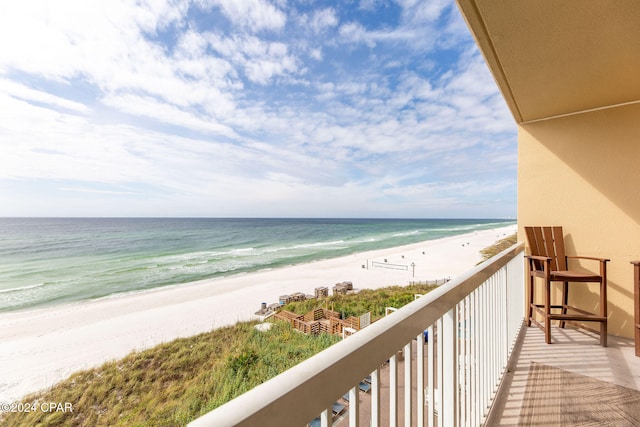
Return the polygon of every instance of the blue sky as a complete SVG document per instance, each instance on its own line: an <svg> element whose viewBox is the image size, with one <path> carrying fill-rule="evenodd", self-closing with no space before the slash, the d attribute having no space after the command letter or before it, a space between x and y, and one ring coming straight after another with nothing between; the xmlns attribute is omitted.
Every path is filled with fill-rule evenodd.
<svg viewBox="0 0 640 427"><path fill-rule="evenodd" d="M409 217L516 217L516 126L453 0L342 1L278 0L108 0L1 2L0 10L0 216Z"/></svg>

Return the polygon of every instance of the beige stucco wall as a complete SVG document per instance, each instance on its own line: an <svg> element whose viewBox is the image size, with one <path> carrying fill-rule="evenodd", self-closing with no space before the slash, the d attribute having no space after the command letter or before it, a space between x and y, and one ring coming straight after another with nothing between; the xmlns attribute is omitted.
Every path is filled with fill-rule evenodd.
<svg viewBox="0 0 640 427"><path fill-rule="evenodd" d="M608 265L608 295L609 333L629 337L633 337L633 272L630 260L640 260L640 105L636 104L522 125L519 127L518 208L519 240L526 241L523 230L524 225L563 225L568 254L604 257L612 260ZM572 299L569 303L593 309L598 305L595 285L588 285L593 286L578 299ZM581 265L597 269L599 264L585 262Z"/></svg>

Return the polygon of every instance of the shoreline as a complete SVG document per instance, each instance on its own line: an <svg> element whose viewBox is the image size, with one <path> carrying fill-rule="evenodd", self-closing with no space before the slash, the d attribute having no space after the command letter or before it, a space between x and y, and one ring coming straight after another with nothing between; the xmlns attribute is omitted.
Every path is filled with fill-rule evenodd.
<svg viewBox="0 0 640 427"><path fill-rule="evenodd" d="M105 362L123 357L133 351L145 349L176 338L191 336L242 321L253 319L262 302L269 304L277 302L280 295L298 292L312 294L316 287L325 286L331 289L336 282L351 281L355 290L372 289L395 285L404 286L410 282L452 278L472 268L481 258L479 251L501 239L516 232L517 225L506 226L401 246L358 253L336 258L175 285L57 306L30 309L0 314L0 401L17 400L29 393L49 387L77 371L98 366ZM394 264L404 266L401 270L373 267L373 260L381 266Z"/></svg>

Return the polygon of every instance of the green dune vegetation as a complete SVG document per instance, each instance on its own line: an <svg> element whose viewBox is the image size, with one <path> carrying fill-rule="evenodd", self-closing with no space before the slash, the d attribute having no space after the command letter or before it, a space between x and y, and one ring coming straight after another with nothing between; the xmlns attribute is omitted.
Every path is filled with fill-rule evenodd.
<svg viewBox="0 0 640 427"><path fill-rule="evenodd" d="M57 426L181 426L317 353L338 341L338 337L326 335L308 336L295 331L287 323L277 322L269 331L261 332L254 328L255 322L243 322L192 337L172 341L144 351L134 352L120 360L106 363L100 367L76 373L47 391L26 397L21 402L33 404L38 410L42 402L70 402L73 406L73 412L59 412L47 413L40 410L28 413L6 413L0 422L4 426L29 426L34 425Z"/></svg>
<svg viewBox="0 0 640 427"><path fill-rule="evenodd" d="M337 342L340 337L323 334L313 336L300 333L284 322L275 322L270 330L262 332L255 329L256 322L242 322L232 326L218 329L192 337L175 340L144 351L133 352L123 359L106 363L100 367L76 373L47 391L25 397L22 402L37 410L27 413L5 413L0 416L2 426L149 426L181 426L293 366ZM371 311L373 320L383 316L385 307L400 307L414 300L414 294L424 294L433 289L433 285L413 285L404 287L397 286L374 290L362 290L356 293L288 304L285 309L298 313L304 313L320 306L330 308L346 316L359 315ZM46 412L39 409L50 402L72 405L73 411Z"/></svg>
<svg viewBox="0 0 640 427"><path fill-rule="evenodd" d="M342 319L352 316L359 316L371 311L371 320L374 321L385 315L385 307L392 307L398 308L407 304L415 299L415 294L424 294L436 288L438 286L423 284L416 284L407 286L393 286L374 290L368 289L363 289L357 292L344 295L335 295L319 300L312 299L299 302L291 302L282 308L297 314L304 314L320 306L340 313Z"/></svg>
<svg viewBox="0 0 640 427"><path fill-rule="evenodd" d="M508 248L517 243L517 234L514 234L507 237L496 242L495 244L481 250L480 253L483 257L483 261L487 260L496 255L502 251Z"/></svg>

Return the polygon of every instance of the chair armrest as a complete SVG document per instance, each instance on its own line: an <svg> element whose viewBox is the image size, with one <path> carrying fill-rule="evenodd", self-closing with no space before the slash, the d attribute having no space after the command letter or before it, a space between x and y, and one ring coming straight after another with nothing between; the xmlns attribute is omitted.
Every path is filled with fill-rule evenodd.
<svg viewBox="0 0 640 427"><path fill-rule="evenodd" d="M550 262L551 260L551 258L549 257L541 256L529 255L525 255L525 258L527 258L531 260L546 261Z"/></svg>
<svg viewBox="0 0 640 427"><path fill-rule="evenodd" d="M610 262L610 259L600 258L596 257L578 256L568 256L565 258L570 259L579 259L592 260L602 262Z"/></svg>
<svg viewBox="0 0 640 427"><path fill-rule="evenodd" d="M552 258L543 256L527 255L524 257L528 259L530 271L544 271L547 276L550 271L550 266ZM542 267L542 270L539 268ZM539 264L535 262L539 262Z"/></svg>
<svg viewBox="0 0 640 427"><path fill-rule="evenodd" d="M606 279L607 262L611 261L608 259L594 257L578 256L566 256L567 260L570 259L582 259L595 261L599 261L600 267L600 275L601 277Z"/></svg>

